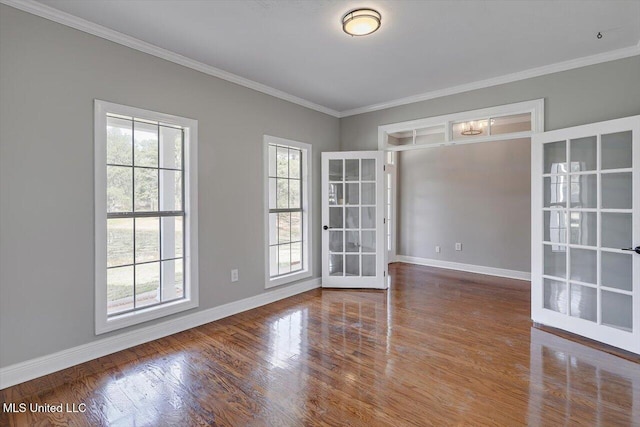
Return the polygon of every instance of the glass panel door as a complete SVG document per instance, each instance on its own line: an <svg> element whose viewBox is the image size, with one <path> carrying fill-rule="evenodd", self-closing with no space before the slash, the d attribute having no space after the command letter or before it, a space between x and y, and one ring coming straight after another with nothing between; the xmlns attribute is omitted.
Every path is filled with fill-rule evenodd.
<svg viewBox="0 0 640 427"><path fill-rule="evenodd" d="M580 334L640 354L640 247L635 253L634 248L640 244L640 116L559 130L534 136L532 163L532 316L534 321Z"/></svg>
<svg viewBox="0 0 640 427"><path fill-rule="evenodd" d="M365 152L323 153L322 183L323 187L323 286L328 287L384 288L386 269L384 245L384 219L383 152Z"/></svg>

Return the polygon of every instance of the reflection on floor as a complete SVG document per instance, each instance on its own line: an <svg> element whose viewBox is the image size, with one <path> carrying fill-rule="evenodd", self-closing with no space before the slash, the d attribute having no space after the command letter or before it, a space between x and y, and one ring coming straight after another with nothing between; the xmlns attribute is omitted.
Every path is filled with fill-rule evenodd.
<svg viewBox="0 0 640 427"><path fill-rule="evenodd" d="M531 327L529 316L529 283L405 264L391 266L392 288L388 291L316 290L121 352L1 391L3 403L86 403L85 413L0 413L0 425L66 424L89 425L340 425L525 425L636 425L640 423L640 365Z"/></svg>

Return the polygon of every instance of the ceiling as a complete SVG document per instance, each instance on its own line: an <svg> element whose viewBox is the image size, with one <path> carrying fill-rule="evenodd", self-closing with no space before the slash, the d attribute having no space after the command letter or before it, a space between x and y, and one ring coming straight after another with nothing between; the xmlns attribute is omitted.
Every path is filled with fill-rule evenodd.
<svg viewBox="0 0 640 427"><path fill-rule="evenodd" d="M41 3L208 65L342 113L411 96L440 90L557 63L629 47L640 49L640 0L581 0L481 1L325 0L303 1L271 0L160 0L40 0ZM361 6L373 7L382 13L382 28L368 37L351 37L342 32L340 19L348 10ZM601 31L604 38L595 37Z"/></svg>

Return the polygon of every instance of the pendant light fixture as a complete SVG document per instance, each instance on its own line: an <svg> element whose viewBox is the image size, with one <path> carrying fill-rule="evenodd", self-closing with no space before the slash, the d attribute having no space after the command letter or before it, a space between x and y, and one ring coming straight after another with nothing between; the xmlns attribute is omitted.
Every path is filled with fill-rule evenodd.
<svg viewBox="0 0 640 427"><path fill-rule="evenodd" d="M353 10L344 15L342 19L342 25L344 32L352 36L363 36L371 34L379 29L381 24L381 14L375 10L367 8L362 8Z"/></svg>

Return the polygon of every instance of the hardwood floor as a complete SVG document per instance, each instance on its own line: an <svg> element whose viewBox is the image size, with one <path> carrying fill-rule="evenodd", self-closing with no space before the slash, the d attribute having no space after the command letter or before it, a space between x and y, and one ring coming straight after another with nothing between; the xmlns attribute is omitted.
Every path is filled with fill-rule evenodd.
<svg viewBox="0 0 640 427"><path fill-rule="evenodd" d="M529 303L529 283L405 264L393 264L390 270L393 284L390 291L316 290L136 347L1 391L2 402L50 404L87 404L85 413L0 413L0 425L123 425L127 426L194 425L256 426L343 425L382 426L421 425L554 425L625 426L640 425L640 364L531 327Z"/></svg>

